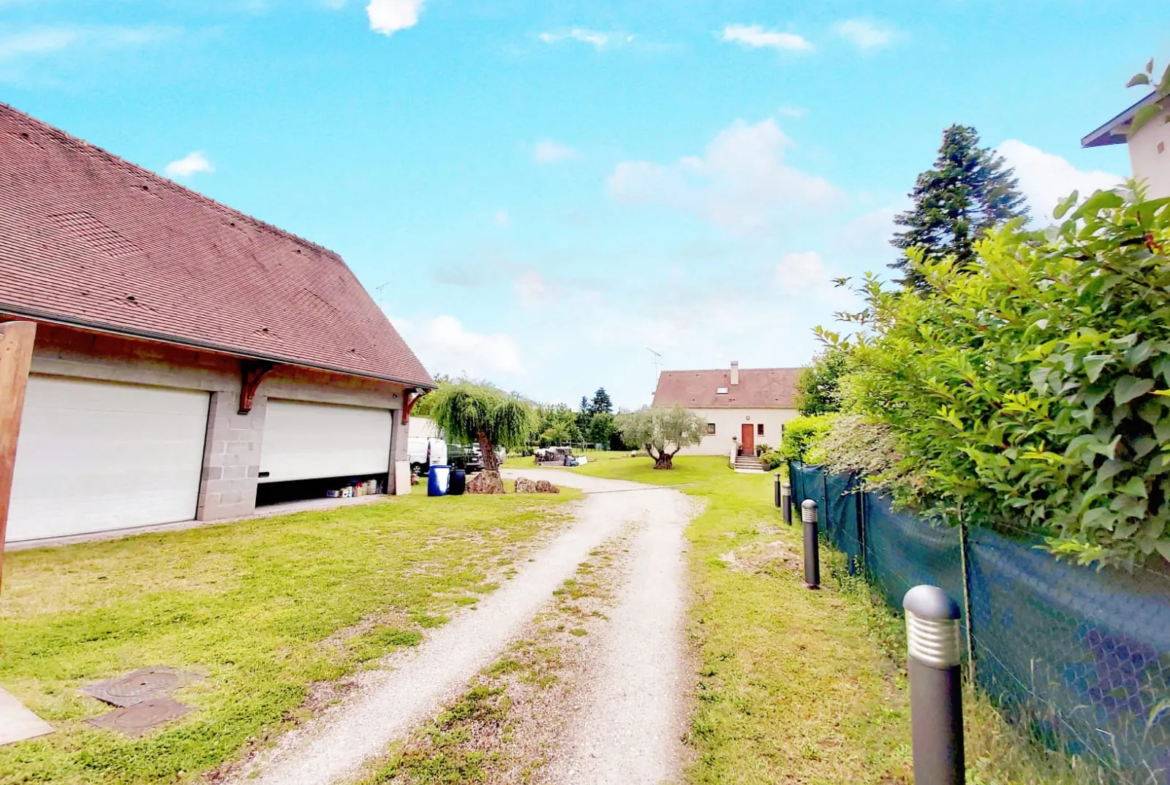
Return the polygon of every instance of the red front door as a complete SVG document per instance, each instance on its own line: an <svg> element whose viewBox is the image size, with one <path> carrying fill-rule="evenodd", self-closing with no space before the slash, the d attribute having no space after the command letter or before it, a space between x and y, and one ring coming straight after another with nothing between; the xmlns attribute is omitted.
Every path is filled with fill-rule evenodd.
<svg viewBox="0 0 1170 785"><path fill-rule="evenodd" d="M754 425L750 423L744 423L741 427L741 442L742 454L746 456L754 456L755 452L754 447Z"/></svg>

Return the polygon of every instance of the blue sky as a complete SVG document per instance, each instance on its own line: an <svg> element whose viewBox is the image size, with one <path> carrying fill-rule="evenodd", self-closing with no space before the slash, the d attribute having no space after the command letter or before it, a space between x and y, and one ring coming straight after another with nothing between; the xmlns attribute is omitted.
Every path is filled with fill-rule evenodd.
<svg viewBox="0 0 1170 785"><path fill-rule="evenodd" d="M661 352L664 368L789 366L806 363L817 348L811 329L851 302L829 279L887 269L891 224L918 172L931 164L944 126L971 123L1016 166L1037 217L1069 190L1105 187L1130 172L1123 148L1079 149L1080 137L1141 96L1122 85L1149 57L1170 58L1170 7L1159 1L952 0L875 2L400 0L119 0L0 0L0 99L143 166L341 253L433 372L467 372L542 400L572 402L602 385L628 408L648 402L654 382L651 348Z"/></svg>

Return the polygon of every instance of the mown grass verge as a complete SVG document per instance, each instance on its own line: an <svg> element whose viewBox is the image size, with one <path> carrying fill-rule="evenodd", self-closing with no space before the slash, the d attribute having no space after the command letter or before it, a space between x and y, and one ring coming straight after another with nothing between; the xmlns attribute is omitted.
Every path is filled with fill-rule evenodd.
<svg viewBox="0 0 1170 785"><path fill-rule="evenodd" d="M913 782L903 621L859 578L849 576L843 555L822 544L824 589L812 592L803 587L800 528L784 526L773 503L773 475L735 475L722 457L678 457L672 471L655 471L647 458L591 464L573 470L586 475L681 487L683 492L706 499L705 511L688 528L691 574L696 597L691 610L691 628L699 653L698 707L692 719L689 741L698 755L686 778L696 785L720 783L873 783L883 785ZM1035 747L1001 717L984 698L968 690L965 714L969 782L974 785L1097 783L1099 774L1064 756Z"/></svg>
<svg viewBox="0 0 1170 785"><path fill-rule="evenodd" d="M72 784L191 782L312 713L314 685L327 685L400 646L417 645L426 629L446 622L448 614L493 590L507 568L539 534L565 520L564 503L580 495L568 489L558 496L470 496L429 499L418 494L370 504L59 548L11 553L5 560L5 590L0 602L0 684L58 729L50 736L0 748L0 783L50 782ZM173 696L198 710L141 738L129 739L83 722L112 708L78 692L79 687L152 664L197 671L208 678L178 690Z"/></svg>

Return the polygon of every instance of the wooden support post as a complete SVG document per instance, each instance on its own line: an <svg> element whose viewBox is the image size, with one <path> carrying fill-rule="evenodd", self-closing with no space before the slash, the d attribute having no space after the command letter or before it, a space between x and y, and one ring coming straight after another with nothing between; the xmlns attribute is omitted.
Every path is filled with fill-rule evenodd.
<svg viewBox="0 0 1170 785"><path fill-rule="evenodd" d="M31 322L9 322L0 324L0 587L2 587L4 546L18 439L28 374L32 355L36 325Z"/></svg>

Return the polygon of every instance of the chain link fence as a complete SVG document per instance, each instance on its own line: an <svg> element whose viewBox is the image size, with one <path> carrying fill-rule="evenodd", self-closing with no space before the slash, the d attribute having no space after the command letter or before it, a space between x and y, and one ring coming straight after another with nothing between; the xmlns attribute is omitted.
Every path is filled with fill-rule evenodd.
<svg viewBox="0 0 1170 785"><path fill-rule="evenodd" d="M1170 575L1143 568L1131 573L1086 568L1057 560L1037 547L1041 540L1026 530L1005 533L933 523L893 509L888 498L866 490L857 475L836 475L794 462L789 465L794 504L810 499L818 503L823 534L848 557L852 573L863 574L898 612L905 592L919 583L939 586L964 610L964 643L975 682L1008 719L1048 746L1095 760L1123 785L1170 785Z"/></svg>

